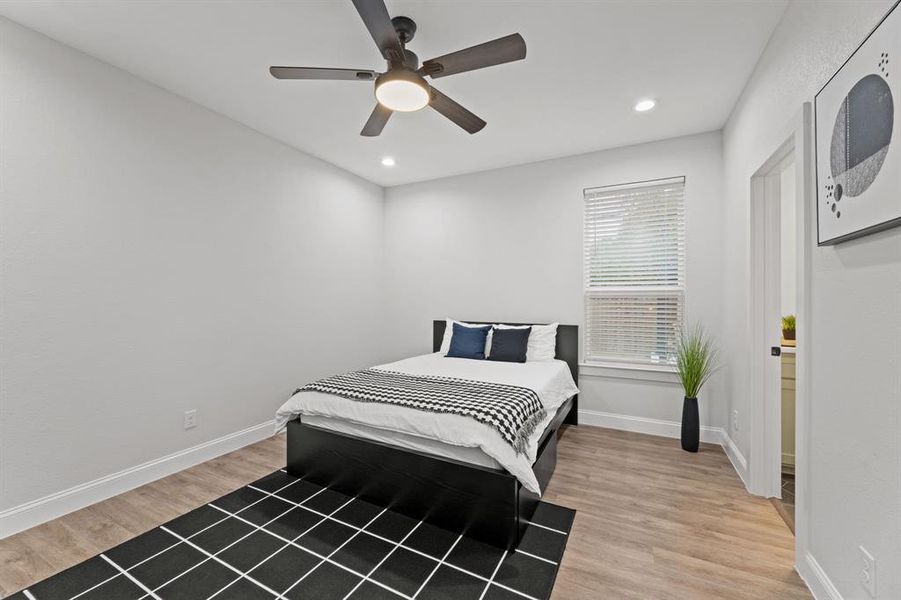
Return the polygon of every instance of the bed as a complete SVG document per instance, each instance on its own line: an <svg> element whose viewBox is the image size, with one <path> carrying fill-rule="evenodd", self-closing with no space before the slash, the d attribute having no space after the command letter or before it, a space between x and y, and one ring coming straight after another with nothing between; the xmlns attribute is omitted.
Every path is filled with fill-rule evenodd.
<svg viewBox="0 0 901 600"><path fill-rule="evenodd" d="M392 509L396 511L503 548L514 548L556 466L557 432L563 424L577 425L577 326L558 325L554 361L517 364L444 358L439 352L447 321L437 319L433 324L433 353L375 367L386 371L452 377L469 380L513 384L537 391L545 410L541 423L530 435L528 444L517 453L479 433L480 424L458 415L435 416L422 410L368 403L316 392L295 395L280 409L277 418L286 424L288 433L287 470L291 474Z"/></svg>

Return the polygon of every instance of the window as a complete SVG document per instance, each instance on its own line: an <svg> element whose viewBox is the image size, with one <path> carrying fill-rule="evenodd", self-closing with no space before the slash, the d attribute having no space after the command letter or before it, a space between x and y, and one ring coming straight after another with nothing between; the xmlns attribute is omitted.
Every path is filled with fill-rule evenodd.
<svg viewBox="0 0 901 600"><path fill-rule="evenodd" d="M683 324L685 266L684 177L589 189L585 190L584 243L585 326L584 354L587 361L616 362L650 365L674 365L674 349Z"/></svg>

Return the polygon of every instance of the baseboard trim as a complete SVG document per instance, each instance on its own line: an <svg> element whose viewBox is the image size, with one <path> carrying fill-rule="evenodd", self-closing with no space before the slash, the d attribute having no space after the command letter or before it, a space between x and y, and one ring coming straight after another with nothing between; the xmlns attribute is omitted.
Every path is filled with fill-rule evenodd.
<svg viewBox="0 0 901 600"><path fill-rule="evenodd" d="M748 484L749 478L747 460L734 442L725 430L721 430L722 434L722 446L734 469L744 484L746 489L750 491Z"/></svg>
<svg viewBox="0 0 901 600"><path fill-rule="evenodd" d="M262 440L274 434L274 419L198 445L44 497L0 512L0 539L117 495Z"/></svg>
<svg viewBox="0 0 901 600"><path fill-rule="evenodd" d="M811 592L815 600L843 600L842 596L814 557L808 552L806 552L803 560L798 561L796 570Z"/></svg>
<svg viewBox="0 0 901 600"><path fill-rule="evenodd" d="M670 421L582 409L579 409L579 423L588 425L672 438L681 438L681 423ZM716 427L701 426L700 431L700 440L707 443L722 444L723 429Z"/></svg>

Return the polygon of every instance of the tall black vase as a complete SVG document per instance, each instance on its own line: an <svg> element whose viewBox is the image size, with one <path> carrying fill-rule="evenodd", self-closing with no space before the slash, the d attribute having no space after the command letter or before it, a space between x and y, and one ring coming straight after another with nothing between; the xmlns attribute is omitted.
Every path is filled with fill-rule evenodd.
<svg viewBox="0 0 901 600"><path fill-rule="evenodd" d="M684 450L690 452L698 452L699 446L699 422L698 403L697 398L693 398L685 397L683 405L681 436L681 445Z"/></svg>

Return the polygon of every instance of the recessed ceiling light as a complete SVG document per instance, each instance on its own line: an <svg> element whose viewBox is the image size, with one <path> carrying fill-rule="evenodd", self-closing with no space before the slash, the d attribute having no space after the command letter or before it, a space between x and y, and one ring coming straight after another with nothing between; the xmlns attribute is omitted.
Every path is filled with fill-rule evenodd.
<svg viewBox="0 0 901 600"><path fill-rule="evenodd" d="M396 165L396 162L394 158L389 156L390 157L385 157L381 159L381 164L386 167L392 167Z"/></svg>
<svg viewBox="0 0 901 600"><path fill-rule="evenodd" d="M634 107L634 110L638 112L645 112L650 110L654 108L656 104L655 100L649 99L639 101Z"/></svg>

